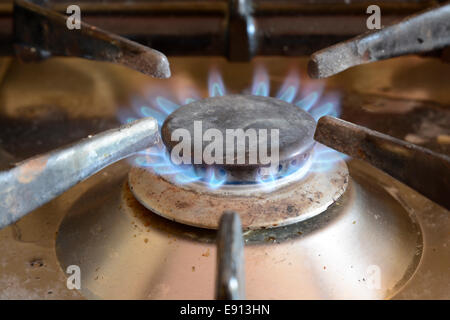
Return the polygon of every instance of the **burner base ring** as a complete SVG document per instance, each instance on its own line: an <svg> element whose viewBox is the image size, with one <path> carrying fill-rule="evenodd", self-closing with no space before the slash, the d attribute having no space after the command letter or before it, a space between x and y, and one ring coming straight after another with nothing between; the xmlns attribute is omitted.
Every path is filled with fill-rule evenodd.
<svg viewBox="0 0 450 320"><path fill-rule="evenodd" d="M205 190L193 184L177 185L147 169L135 167L130 170L128 177L129 186L133 194L142 205L153 212L170 220L192 226L210 229L217 229L220 218L223 212L229 210L237 212L240 216L244 229L252 229L269 228L287 225L311 218L323 212L343 194L347 187L349 174L345 161L338 161L329 170L322 172L314 172L299 180L291 183L282 188L269 192L261 192L257 194L245 191L241 194Z"/></svg>

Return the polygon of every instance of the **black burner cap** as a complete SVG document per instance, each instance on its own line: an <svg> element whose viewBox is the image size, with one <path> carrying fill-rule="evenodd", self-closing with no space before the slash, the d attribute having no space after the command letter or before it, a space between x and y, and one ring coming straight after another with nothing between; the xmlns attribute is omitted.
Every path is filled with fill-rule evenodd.
<svg viewBox="0 0 450 320"><path fill-rule="evenodd" d="M171 114L165 121L162 128L162 139L169 151L179 142L170 140L172 132L177 129L182 128L187 129L194 138L194 121L202 121L202 128L203 134L207 129L214 128L220 130L224 138L226 129L266 129L270 134L270 129L279 129L279 146L280 160L289 158L311 147L315 126L315 120L306 112L294 105L275 98L246 95L227 95L199 100L183 106ZM251 149L258 146L249 144L247 140L246 149L246 157ZM203 148L210 142L204 141ZM194 146L192 141L192 151Z"/></svg>
<svg viewBox="0 0 450 320"><path fill-rule="evenodd" d="M170 140L175 129L186 129L191 135L191 156L193 164L194 150L194 121L202 121L202 133L211 128L218 129L222 134L225 140L227 129L257 129L266 129L269 136L272 129L279 129L279 163L307 157L314 143L313 136L316 122L307 112L294 105L275 98L247 95L227 95L219 97L208 98L190 103L181 107L170 115L165 121L162 127L162 139L168 150L172 150L179 142ZM254 164L248 163L249 153L258 149L257 141L253 144L246 140L245 159L245 164L231 164L226 162L224 145L223 165L219 165L227 170L253 168L263 165L258 156L258 163ZM203 150L211 142L203 141ZM270 142L267 149L270 154Z"/></svg>

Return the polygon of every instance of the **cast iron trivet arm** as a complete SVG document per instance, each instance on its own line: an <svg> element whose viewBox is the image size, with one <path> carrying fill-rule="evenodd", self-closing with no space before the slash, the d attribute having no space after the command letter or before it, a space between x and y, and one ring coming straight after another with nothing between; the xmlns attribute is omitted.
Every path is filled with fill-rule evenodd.
<svg viewBox="0 0 450 320"><path fill-rule="evenodd" d="M67 147L62 148L25 160L9 171L0 172L0 229L18 220L28 213L59 195L71 187L99 171L103 168L130 155L157 143L159 139L157 120L150 118L143 118L132 123L98 134Z"/></svg>
<svg viewBox="0 0 450 320"><path fill-rule="evenodd" d="M170 77L169 63L166 56L160 52L109 32L100 29L81 21L81 29L69 30L66 25L66 16L47 8L42 7L27 0L14 0L14 48L17 55L24 60L37 60L44 59L54 56L72 56L95 60L119 63L148 75L159 78L166 78Z"/></svg>
<svg viewBox="0 0 450 320"><path fill-rule="evenodd" d="M440 7L432 9L416 15L411 16L399 23L382 29L379 31L362 35L321 50L312 54L308 67L308 72L311 77L316 78L323 78L331 76L354 66L379 60L410 54L422 53L443 48L450 45L450 3Z"/></svg>
<svg viewBox="0 0 450 320"><path fill-rule="evenodd" d="M238 214L234 212L224 212L220 221L217 237L217 262L216 285L216 299L223 300L238 300L245 299L245 285L244 262L244 246L241 222Z"/></svg>
<svg viewBox="0 0 450 320"><path fill-rule="evenodd" d="M450 210L450 157L433 152L429 150L355 124L329 116L325 116L319 119L314 136L315 140L343 153L366 161L404 183L444 207Z"/></svg>

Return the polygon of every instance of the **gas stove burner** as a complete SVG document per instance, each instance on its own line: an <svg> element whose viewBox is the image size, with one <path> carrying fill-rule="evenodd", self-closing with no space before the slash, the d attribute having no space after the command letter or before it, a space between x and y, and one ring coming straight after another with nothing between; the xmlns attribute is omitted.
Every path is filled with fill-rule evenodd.
<svg viewBox="0 0 450 320"><path fill-rule="evenodd" d="M312 173L302 179L290 183L274 191L265 192L263 187L251 185L229 185L222 189L208 189L197 183L178 185L167 179L143 168L132 168L129 173L129 183L131 191L139 202L153 212L176 222L198 227L212 229L217 229L221 215L224 211L229 210L237 212L240 216L244 229L270 228L290 224L308 219L323 212L345 192L348 182L348 171L345 162L341 161L335 165L333 169L320 173Z"/></svg>
<svg viewBox="0 0 450 320"><path fill-rule="evenodd" d="M227 130L241 129L245 131L253 129L255 134L263 128L269 136L272 129L277 130L279 134L277 147L279 151L278 158L278 164L271 174L271 179L278 179L306 164L310 157L310 153L314 144L313 138L315 123L313 117L299 107L276 98L246 95L229 95L199 100L184 106L174 112L167 118L162 127L162 138L168 150L172 150L178 142L171 139L173 132L178 129L187 129L191 137L198 135L198 126L194 129L194 122L201 123L201 129L203 133L210 129L214 129L219 131L224 138ZM218 174L226 174L228 183L255 183L265 178L260 169L268 163L263 163L260 156L256 157L254 162L250 163L251 154L257 155L259 151L260 136L258 140L247 139L245 147L245 156L239 165L236 150L232 150L234 154L233 163L228 160L226 152L221 155L220 164L213 164ZM202 144L195 144L193 138L191 142L191 163L194 163L194 155L197 151L200 155L210 142L203 140ZM208 167L202 156L201 163L194 164L194 168L199 171L206 171ZM267 152L271 151L272 137L267 139ZM222 150L226 150L225 144Z"/></svg>
<svg viewBox="0 0 450 320"><path fill-rule="evenodd" d="M340 160L321 170L310 170L315 161L313 136L315 121L308 113L293 105L274 98L239 95L231 95L200 100L182 107L169 116L162 127L162 139L170 151L175 145L170 138L175 129L186 129L194 136L194 121L202 121L203 130L214 128L225 134L226 129L279 129L279 165L269 181L261 180L260 169L265 165L258 163L208 165L204 163L193 164L194 170L213 170L214 174L219 175L221 171L227 177L225 183L218 188L211 188L210 184L201 179L180 185L171 175L159 175L149 169L136 167L132 168L129 174L130 189L139 202L152 211L171 220L193 226L211 229L217 229L222 213L228 209L239 213L244 229L268 228L290 224L311 218L323 212L345 192L348 182L348 171L345 162ZM246 151L246 161L250 152L258 146L248 143ZM196 150L192 142L192 153Z"/></svg>

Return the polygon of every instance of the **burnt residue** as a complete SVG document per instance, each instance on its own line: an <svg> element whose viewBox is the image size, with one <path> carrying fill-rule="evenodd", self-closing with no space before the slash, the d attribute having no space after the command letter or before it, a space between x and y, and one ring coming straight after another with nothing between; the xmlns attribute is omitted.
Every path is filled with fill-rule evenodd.
<svg viewBox="0 0 450 320"><path fill-rule="evenodd" d="M234 189L219 189L215 191L205 187L201 184L177 185L167 179L143 168L132 168L129 174L129 182L132 192L140 203L159 214L182 224L193 225L205 228L216 229L221 215L225 211L233 210L239 214L244 229L271 228L293 223L310 218L324 210L345 192L348 182L348 173L345 163L337 163L333 170L322 173L312 173L299 181L294 181L281 188L269 192L262 190L258 191Z"/></svg>
<svg viewBox="0 0 450 320"><path fill-rule="evenodd" d="M255 245L268 242L279 243L307 236L329 224L340 217L343 213L342 207L345 207L350 200L350 193L345 193L323 213L310 219L285 226L274 225L269 228L262 228L254 230L248 230L243 234L246 245ZM168 237L179 237L195 241L207 243L215 243L217 232L213 230L195 227L178 223L162 217L149 210L139 203L130 191L129 184L125 182L122 189L123 205L130 209L129 211L143 228L144 232L150 232L159 231L168 234ZM272 207L268 210L278 210ZM207 253L202 256L209 256ZM286 210L293 210L292 206L291 208Z"/></svg>
<svg viewBox="0 0 450 320"><path fill-rule="evenodd" d="M216 231L214 230L203 229L177 223L169 220L153 213L139 203L130 191L128 183L124 183L122 193L124 204L130 211L133 217L149 232L156 230L175 236L200 242L211 243L215 242L216 235Z"/></svg>
<svg viewBox="0 0 450 320"><path fill-rule="evenodd" d="M45 266L45 264L42 258L33 258L33 259L29 261L29 266L33 268L40 268Z"/></svg>
<svg viewBox="0 0 450 320"><path fill-rule="evenodd" d="M450 136L450 112L449 105L425 100L410 99L392 96L396 94L397 87L383 87L378 94L364 94L353 91L343 95L341 102L343 111L340 118L369 128L386 134L396 138L406 140L410 136L418 137L419 141L414 142L435 152L448 155L450 156L450 143L440 143L439 137ZM437 85L429 82L424 82L420 90L430 91L432 86ZM423 70L415 72L416 73L424 72ZM406 74L401 77L408 77Z"/></svg>
<svg viewBox="0 0 450 320"><path fill-rule="evenodd" d="M22 109L22 118L4 116L0 116L0 139L2 149L14 155L16 162L25 159L34 155L52 150L63 145L72 143L89 135L113 128L119 124L115 118L95 117L79 117L75 119L70 119L68 114L60 110L60 108L48 106L36 106ZM12 162L9 167L13 166Z"/></svg>

